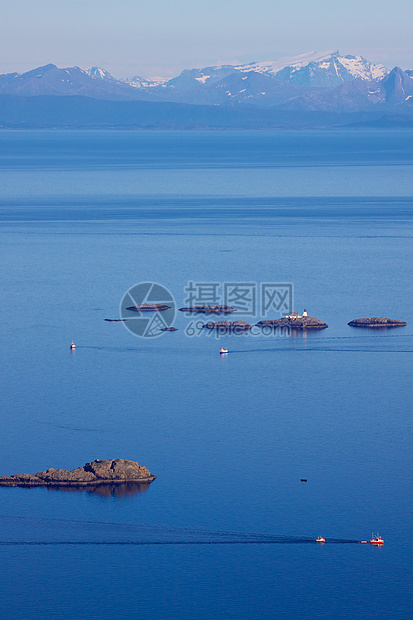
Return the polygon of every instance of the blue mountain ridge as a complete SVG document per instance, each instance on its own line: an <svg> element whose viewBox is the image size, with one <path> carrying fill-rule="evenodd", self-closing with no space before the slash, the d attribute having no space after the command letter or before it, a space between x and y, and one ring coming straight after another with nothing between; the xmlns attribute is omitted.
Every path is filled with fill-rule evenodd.
<svg viewBox="0 0 413 620"><path fill-rule="evenodd" d="M169 81L136 77L118 80L103 69L96 67L86 70L75 67L61 69L51 63L22 74L14 73L0 75L0 125L4 127L17 126L61 126L203 127L253 128L288 126L335 126L345 123L380 123L380 119L385 116L387 125L410 126L413 113L413 70L404 71L397 67L390 71L379 65L373 65L360 57L342 57L336 52L309 62L303 61L279 69L277 63L253 63L236 67L230 65L187 70ZM338 85L310 85L324 80L333 71L339 80ZM383 76L375 79L364 79L372 75ZM308 80L310 73L314 79Z"/></svg>

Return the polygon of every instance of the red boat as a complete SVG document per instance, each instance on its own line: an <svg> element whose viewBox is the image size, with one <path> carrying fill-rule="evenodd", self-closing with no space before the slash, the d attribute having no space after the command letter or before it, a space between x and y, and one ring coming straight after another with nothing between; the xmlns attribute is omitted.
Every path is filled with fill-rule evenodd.
<svg viewBox="0 0 413 620"><path fill-rule="evenodd" d="M369 542L374 545L383 545L384 543L384 541L382 537L378 534L374 535L373 533L370 541Z"/></svg>
<svg viewBox="0 0 413 620"><path fill-rule="evenodd" d="M317 543L323 543L327 542L324 540L326 539L321 536L319 536L316 540Z"/></svg>

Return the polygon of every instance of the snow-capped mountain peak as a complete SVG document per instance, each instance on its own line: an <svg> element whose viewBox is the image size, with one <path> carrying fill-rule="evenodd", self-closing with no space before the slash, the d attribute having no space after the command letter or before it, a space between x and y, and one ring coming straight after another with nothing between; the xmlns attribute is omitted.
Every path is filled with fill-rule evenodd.
<svg viewBox="0 0 413 620"><path fill-rule="evenodd" d="M169 81L168 85L181 89L186 89L200 85L210 85L234 73L246 73L253 72L268 76L284 82L301 86L330 87L338 86L339 84L359 78L363 80L374 80L381 79L390 72L383 65L371 63L361 56L341 55L338 49L318 52L314 51L296 56L280 58L274 61L265 61L234 65L221 65L185 70L177 77Z"/></svg>
<svg viewBox="0 0 413 620"><path fill-rule="evenodd" d="M240 71L247 71L251 70L273 76L280 80L299 85L326 87L338 85L343 82L359 78L363 80L371 80L380 79L389 73L383 65L371 63L361 56L340 55L339 50L334 51L313 52L290 58L281 58L277 61L256 63L235 67Z"/></svg>
<svg viewBox="0 0 413 620"><path fill-rule="evenodd" d="M90 77L101 80L106 80L123 84L139 89L144 88L150 88L160 86L166 83L170 79L158 77L148 78L140 76L135 76L127 78L121 79L114 78L108 71L100 67L95 66L85 70L85 71Z"/></svg>
<svg viewBox="0 0 413 620"><path fill-rule="evenodd" d="M389 72L382 64L372 64L361 56L351 56L353 55L340 56L337 52L336 61L346 68L350 75L354 78L358 78L370 80L381 79L386 76Z"/></svg>
<svg viewBox="0 0 413 620"><path fill-rule="evenodd" d="M104 79L114 81L115 79L108 71L100 67L95 66L87 69L85 71L90 77L98 79Z"/></svg>

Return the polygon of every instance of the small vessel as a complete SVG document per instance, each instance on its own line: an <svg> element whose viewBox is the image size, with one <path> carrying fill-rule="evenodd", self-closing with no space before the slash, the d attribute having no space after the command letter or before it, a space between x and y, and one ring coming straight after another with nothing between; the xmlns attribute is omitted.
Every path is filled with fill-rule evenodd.
<svg viewBox="0 0 413 620"><path fill-rule="evenodd" d="M324 537L320 536L316 539L317 544L318 543L324 543L326 542Z"/></svg>
<svg viewBox="0 0 413 620"><path fill-rule="evenodd" d="M228 349L223 347L220 350L220 354L223 355L221 354L226 354L228 353Z"/></svg>
<svg viewBox="0 0 413 620"><path fill-rule="evenodd" d="M77 347L76 346L73 341L71 341L70 348L72 350L73 350Z"/></svg>
<svg viewBox="0 0 413 620"><path fill-rule="evenodd" d="M378 534L372 534L372 537L369 542L374 545L380 545L384 544L384 541L382 537Z"/></svg>
<svg viewBox="0 0 413 620"><path fill-rule="evenodd" d="M369 542L367 540L363 540L359 542L362 544L366 544Z"/></svg>

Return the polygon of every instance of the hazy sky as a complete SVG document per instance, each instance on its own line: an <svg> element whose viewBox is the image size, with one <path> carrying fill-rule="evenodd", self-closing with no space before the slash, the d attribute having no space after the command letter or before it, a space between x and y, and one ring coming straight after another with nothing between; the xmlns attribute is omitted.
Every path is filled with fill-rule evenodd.
<svg viewBox="0 0 413 620"><path fill-rule="evenodd" d="M317 50L339 49L342 54L360 54L374 62L380 62L391 68L396 65L413 69L413 0L281 0L0 0L0 73L17 71L22 72L51 62L61 67L76 65L85 68L96 65L104 67L116 77L164 75L175 75L185 68L206 66L214 64L270 60Z"/></svg>

